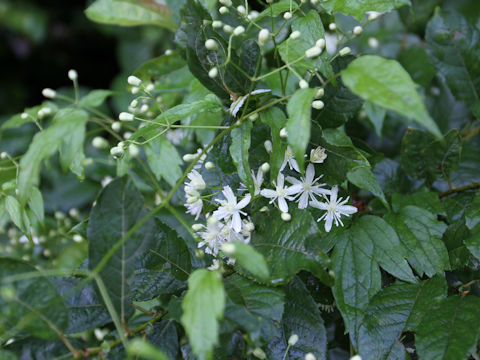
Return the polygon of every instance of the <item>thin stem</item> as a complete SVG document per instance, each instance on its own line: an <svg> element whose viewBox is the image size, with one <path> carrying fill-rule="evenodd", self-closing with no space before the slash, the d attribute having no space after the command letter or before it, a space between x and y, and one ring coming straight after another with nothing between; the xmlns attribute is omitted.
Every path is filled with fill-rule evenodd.
<svg viewBox="0 0 480 360"><path fill-rule="evenodd" d="M480 188L480 182L476 182L465 186L454 188L452 188L446 191L439 194L439 198L442 198L452 194L455 193L471 190L477 189Z"/></svg>

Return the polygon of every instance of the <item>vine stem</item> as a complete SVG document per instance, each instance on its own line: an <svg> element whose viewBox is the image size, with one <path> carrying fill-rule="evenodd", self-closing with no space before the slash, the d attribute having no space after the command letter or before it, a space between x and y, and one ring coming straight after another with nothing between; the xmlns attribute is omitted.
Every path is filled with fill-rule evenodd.
<svg viewBox="0 0 480 360"><path fill-rule="evenodd" d="M463 192L463 191L472 190L480 188L480 182L476 182L465 186L454 188L452 188L446 191L439 194L439 198L441 198L445 197L454 193Z"/></svg>

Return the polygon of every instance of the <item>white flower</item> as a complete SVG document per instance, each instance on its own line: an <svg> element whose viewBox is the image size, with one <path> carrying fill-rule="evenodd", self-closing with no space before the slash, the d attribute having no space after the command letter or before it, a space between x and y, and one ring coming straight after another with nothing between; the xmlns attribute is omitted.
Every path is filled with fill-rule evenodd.
<svg viewBox="0 0 480 360"><path fill-rule="evenodd" d="M269 41L270 37L270 33L268 29L261 29L258 34L258 41L260 46L262 46L266 44Z"/></svg>
<svg viewBox="0 0 480 360"><path fill-rule="evenodd" d="M310 155L310 162L315 163L323 163L326 158L327 158L327 154L325 152L325 148L319 146L316 148L311 150Z"/></svg>
<svg viewBox="0 0 480 360"><path fill-rule="evenodd" d="M232 190L229 186L225 186L222 192L226 200L215 199L215 200L222 205L216 210L215 209L214 215L220 220L224 219L227 220L231 219L231 226L237 233L241 231L242 223L240 214L246 215L246 213L240 210L249 204L251 197L248 193L241 201L237 203L237 199Z"/></svg>
<svg viewBox="0 0 480 360"><path fill-rule="evenodd" d="M263 173L262 167L260 167L257 172L257 173L256 177L253 170L251 170L251 173L254 186L254 196L258 196L256 195L260 194L261 188L262 183L263 184Z"/></svg>
<svg viewBox="0 0 480 360"><path fill-rule="evenodd" d="M208 50L213 50L211 51L218 50L218 46L217 42L213 39L207 39L205 42L205 46L207 49Z"/></svg>
<svg viewBox="0 0 480 360"><path fill-rule="evenodd" d="M142 82L142 80L135 76L132 75L127 78L127 82L129 85L136 86L138 87Z"/></svg>
<svg viewBox="0 0 480 360"><path fill-rule="evenodd" d="M78 74L76 70L72 69L68 71L68 78L73 81L77 80L78 76Z"/></svg>
<svg viewBox="0 0 480 360"><path fill-rule="evenodd" d="M298 172L300 172L299 166L297 161L295 160L294 155L289 145L287 148L285 152L285 158L280 168L280 171L282 171L288 163L290 170L292 170L292 169Z"/></svg>
<svg viewBox="0 0 480 360"><path fill-rule="evenodd" d="M47 98L51 98L51 99L55 98L56 94L56 91L50 88L46 88L42 90L42 95Z"/></svg>
<svg viewBox="0 0 480 360"><path fill-rule="evenodd" d="M310 204L313 207L323 210L328 211L316 221L319 221L325 219L325 228L326 232L331 231L332 223L334 220L337 227L339 223L343 226L340 216L344 215L348 216L357 212L357 208L353 206L349 205L343 205L349 200L348 196L343 202L342 199L343 198L337 199L338 193L338 187L334 186L331 190L330 199L326 202L311 201Z"/></svg>
<svg viewBox="0 0 480 360"><path fill-rule="evenodd" d="M278 205L281 212L288 212L288 205L286 200L293 200L295 199L294 195L301 191L301 185L296 185L288 187L284 187L284 176L280 171L278 174L276 183L274 182L276 189L274 190L269 189L265 189L261 190L261 195L265 197L270 198L270 203L272 203L276 200L278 201Z"/></svg>
<svg viewBox="0 0 480 360"><path fill-rule="evenodd" d="M303 209L307 208L309 200L315 201L316 199L314 195L320 196L324 196L330 194L329 190L322 188L325 184L317 184L317 182L322 176L315 179L315 172L314 165L310 163L307 167L306 172L305 178L301 177L301 180L289 176L285 179L292 184L300 187L300 192L301 194L298 201L298 208Z"/></svg>
<svg viewBox="0 0 480 360"><path fill-rule="evenodd" d="M221 246L224 242L224 237L221 232L224 225L217 220L212 222L211 219L217 219L210 217L207 222L207 225L203 227L205 230L198 233L203 240L197 244L199 248L206 246L205 251L207 254L211 254L215 256L217 255L219 250Z"/></svg>
<svg viewBox="0 0 480 360"><path fill-rule="evenodd" d="M185 191L186 193L190 191L191 190L204 190L206 186L205 182L201 174L196 170L193 170L187 175L190 182L185 184Z"/></svg>
<svg viewBox="0 0 480 360"><path fill-rule="evenodd" d="M197 198L197 200L191 203L188 202L188 200L185 204L185 207L187 207L187 213L192 214L190 215L195 216L195 220L197 220L199 217L201 213L203 206L203 202L201 199ZM190 199L192 198L191 196Z"/></svg>

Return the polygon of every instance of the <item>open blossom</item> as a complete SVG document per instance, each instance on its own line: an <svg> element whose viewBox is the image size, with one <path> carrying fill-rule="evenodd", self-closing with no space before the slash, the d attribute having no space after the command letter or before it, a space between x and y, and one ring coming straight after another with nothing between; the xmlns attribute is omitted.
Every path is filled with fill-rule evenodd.
<svg viewBox="0 0 480 360"><path fill-rule="evenodd" d="M299 209L303 209L307 208L309 200L315 201L316 199L314 195L320 196L324 196L330 194L330 190L324 189L322 186L326 184L317 184L318 180L323 176L321 176L315 179L315 170L313 164L309 164L306 170L306 174L305 178L301 177L301 181L293 177L289 176L285 179L293 185L300 186L301 190L300 191L301 194L298 201L299 205L298 206Z"/></svg>
<svg viewBox="0 0 480 360"><path fill-rule="evenodd" d="M241 201L237 203L237 199L232 190L229 186L225 186L222 192L226 200L219 199L215 200L220 203L220 207L213 213L215 217L220 220L224 219L227 221L231 219L231 226L235 232L240 232L242 227L242 222L240 214L245 215L247 214L241 210L249 204L251 197L248 193Z"/></svg>
<svg viewBox="0 0 480 360"><path fill-rule="evenodd" d="M204 226L204 231L199 232L199 234L202 239L203 240L198 243L198 247L201 248L205 246L205 253L210 254L216 256L221 247L225 240L225 238L222 233L222 227L225 225L220 222L214 217L210 217L207 222L207 226Z"/></svg>
<svg viewBox="0 0 480 360"><path fill-rule="evenodd" d="M323 163L326 158L327 158L327 154L325 152L325 148L319 146L316 148L311 150L310 155L310 162L315 163Z"/></svg>
<svg viewBox="0 0 480 360"><path fill-rule="evenodd" d="M261 190L261 195L265 197L270 198L270 203L272 203L277 199L279 208L283 212L288 212L288 205L286 200L293 200L295 199L294 195L298 194L301 190L301 185L299 184L288 187L284 187L284 175L279 172L277 177L277 181L274 184L276 188L275 190L269 189L265 189Z"/></svg>
<svg viewBox="0 0 480 360"><path fill-rule="evenodd" d="M338 193L338 186L334 186L331 190L330 199L325 202L320 202L316 200L310 202L310 206L326 211L326 213L320 217L317 221L325 220L325 231L328 232L332 229L331 228L334 220L337 227L340 223L343 226L341 219L341 215L348 216L357 212L357 208L353 206L344 204L350 199L348 197L342 201L342 198L337 199Z"/></svg>
<svg viewBox="0 0 480 360"><path fill-rule="evenodd" d="M285 152L285 158L281 166L280 171L282 171L288 163L290 170L292 170L292 169L298 172L300 172L300 169L298 163L295 159L293 152L290 147L291 146L287 146L287 148Z"/></svg>
<svg viewBox="0 0 480 360"><path fill-rule="evenodd" d="M199 217L201 213L203 206L203 201L200 199L197 200L191 203L187 202L185 205L187 208L187 213L192 214L190 215L195 216L195 220L197 220Z"/></svg>
<svg viewBox="0 0 480 360"><path fill-rule="evenodd" d="M193 170L187 175L190 182L186 183L185 186L185 192L187 193L192 190L204 190L206 186L205 182L201 174L196 170Z"/></svg>

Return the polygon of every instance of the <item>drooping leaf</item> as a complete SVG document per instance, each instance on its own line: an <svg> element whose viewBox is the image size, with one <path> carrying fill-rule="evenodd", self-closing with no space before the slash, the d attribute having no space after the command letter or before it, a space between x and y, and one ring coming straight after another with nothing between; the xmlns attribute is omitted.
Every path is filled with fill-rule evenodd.
<svg viewBox="0 0 480 360"><path fill-rule="evenodd" d="M136 337L129 342L127 348L127 353L132 356L140 357L144 359L155 360L168 360L168 357L164 353L159 350L153 345L147 341L141 338Z"/></svg>
<svg viewBox="0 0 480 360"><path fill-rule="evenodd" d="M24 211L19 202L15 197L9 195L5 199L5 208L9 215L12 222L20 229L22 229L22 231L26 231L26 228L24 224L25 214L24 216Z"/></svg>
<svg viewBox="0 0 480 360"><path fill-rule="evenodd" d="M272 150L270 154L270 175L272 179L276 179L280 168L284 160L286 147L282 141L280 137L280 130L284 127L286 123L286 119L285 115L283 111L277 107L271 107L260 113L260 118L262 122L266 124L270 127L271 131Z"/></svg>
<svg viewBox="0 0 480 360"><path fill-rule="evenodd" d="M247 119L238 128L234 129L231 133L232 142L229 149L233 161L238 171L238 175L252 195L253 197L254 187L252 177L250 172L249 157L249 151L251 143L251 136L252 124L251 120Z"/></svg>
<svg viewBox="0 0 480 360"><path fill-rule="evenodd" d="M435 69L431 63L425 49L420 46L411 46L401 51L398 59L400 63L410 75L412 78L412 80L421 85L427 87L430 83L435 75Z"/></svg>
<svg viewBox="0 0 480 360"><path fill-rule="evenodd" d="M144 2L124 0L97 0L87 8L85 12L88 18L93 21L103 23L124 26L153 25L164 27L172 31L176 29L176 24L172 21L171 12L165 5L157 3Z"/></svg>
<svg viewBox="0 0 480 360"><path fill-rule="evenodd" d="M289 100L287 106L288 119L286 128L288 135L288 142L291 147L293 152L302 172L304 168L304 155L306 152L307 146L310 140L311 120L311 105L317 89L311 88L297 90Z"/></svg>
<svg viewBox="0 0 480 360"><path fill-rule="evenodd" d="M389 205L381 188L377 180L373 174L370 168L364 166L360 166L352 169L347 173L347 177L349 181L358 187L365 190L369 191L380 199L385 206L389 209Z"/></svg>
<svg viewBox="0 0 480 360"><path fill-rule="evenodd" d="M317 359L322 360L326 359L327 336L322 317L317 304L308 291L304 283L297 277L290 282L286 288L285 308L280 326L275 337L268 346L268 358L275 359L283 358L287 347L289 337L294 334L298 335L299 340L289 351L286 359L295 359L302 358L307 353L312 353Z"/></svg>
<svg viewBox="0 0 480 360"><path fill-rule="evenodd" d="M171 73L185 66L186 64L185 60L176 52L172 52L171 54L166 54L152 59L146 62L139 67L133 74L144 81L156 80L163 76Z"/></svg>
<svg viewBox="0 0 480 360"><path fill-rule="evenodd" d="M175 323L172 319L168 320L163 320L154 324L153 327L153 332L148 338L149 341L167 355L169 359L176 359L179 349L178 342L179 342L177 329Z"/></svg>
<svg viewBox="0 0 480 360"><path fill-rule="evenodd" d="M38 188L34 187L33 186L31 195L29 200L28 203L29 208L31 209L37 218L38 222L43 222L44 220L44 203L42 194Z"/></svg>
<svg viewBox="0 0 480 360"><path fill-rule="evenodd" d="M142 212L143 200L140 194L131 181L126 178L120 178L113 181L103 189L96 201L96 204L91 211L87 231L87 238L89 242L89 254L88 265L91 270L95 270L97 266L103 262L103 258L145 214ZM102 279L114 308L122 321L126 321L133 312L131 287L134 276L135 265L141 252L150 242L154 234L152 220L148 222L130 236L118 249L103 266L98 276Z"/></svg>
<svg viewBox="0 0 480 360"><path fill-rule="evenodd" d="M467 208L465 213L466 225L471 230L477 226L480 222L480 193L476 192L475 196L470 204Z"/></svg>
<svg viewBox="0 0 480 360"><path fill-rule="evenodd" d="M226 254L230 257L236 260L236 264L240 265L244 269L246 270L254 276L263 281L267 281L270 275L268 267L266 262L262 255L249 245L238 241L230 242L235 248L233 252Z"/></svg>
<svg viewBox="0 0 480 360"><path fill-rule="evenodd" d="M416 122L425 128L437 137L441 139L441 134L436 124L430 116L427 111L420 96L416 90L415 85L410 76L402 67L399 63L394 60L388 60L378 56L370 55L362 56L351 62L347 68L342 73L342 79L345 85L354 93L366 100L375 104L403 115L407 118ZM370 71L375 67L375 72Z"/></svg>
<svg viewBox="0 0 480 360"><path fill-rule="evenodd" d="M431 359L449 359L453 360L468 359L471 353L476 347L480 330L480 313L478 310L480 306L480 300L475 296L464 296L457 295L451 296L436 304L428 311L420 323L416 333L416 347L420 358Z"/></svg>
<svg viewBox="0 0 480 360"><path fill-rule="evenodd" d="M186 284L182 281L177 280L170 271L148 270L150 269L141 268L136 271L132 292L134 301L147 301L160 296L171 296L176 293L180 292L186 288Z"/></svg>
<svg viewBox="0 0 480 360"><path fill-rule="evenodd" d="M414 331L420 323L420 319L431 310L432 303L446 297L446 283L442 276L438 276L426 281L416 284L396 283L383 289L373 297L368 306L360 329L359 342L359 351L363 359L370 360L391 359L394 347L398 344L398 340L403 332L409 330Z"/></svg>
<svg viewBox="0 0 480 360"><path fill-rule="evenodd" d="M436 274L442 273L450 268L447 250L441 239L447 227L444 223L437 221L436 216L424 209L414 206L406 206L399 211L401 212L394 214L389 214L384 218L396 231L402 244L408 251L408 260L417 273L421 275L426 274L429 278Z"/></svg>
<svg viewBox="0 0 480 360"><path fill-rule="evenodd" d="M383 121L384 122L386 114L386 110L370 102L365 102L363 108L367 114L369 121L371 122L378 137L382 136Z"/></svg>
<svg viewBox="0 0 480 360"><path fill-rule="evenodd" d="M437 193L425 191L421 191L410 194L405 194L393 193L392 198L392 206L394 211L396 212L400 211L401 208L409 205L413 205L418 207L423 208L434 214L441 215L446 215L445 211Z"/></svg>
<svg viewBox="0 0 480 360"><path fill-rule="evenodd" d="M331 14L338 11L343 13L346 15L351 15L359 21L361 21L367 11L375 11L383 13L387 12L405 5L410 5L410 0L328 0L322 4Z"/></svg>
<svg viewBox="0 0 480 360"><path fill-rule="evenodd" d="M96 89L98 90L93 90L91 91L86 95L80 99L79 104L79 105L89 107L97 107L102 105L109 96L113 95L113 91L109 90L104 90Z"/></svg>
<svg viewBox="0 0 480 360"><path fill-rule="evenodd" d="M153 173L157 179L163 178L169 184L173 186L183 173L181 166L183 162L174 145L166 138L162 136L159 136L149 142L145 147L145 151L148 163Z"/></svg>
<svg viewBox="0 0 480 360"><path fill-rule="evenodd" d="M184 326L194 353L201 360L212 359L213 348L218 342L219 326L218 321L223 318L225 303L225 292L222 281L222 277L220 273L216 271L209 271L205 269L199 269L191 274L188 283L188 290L182 303L183 314L181 318L182 325Z"/></svg>

